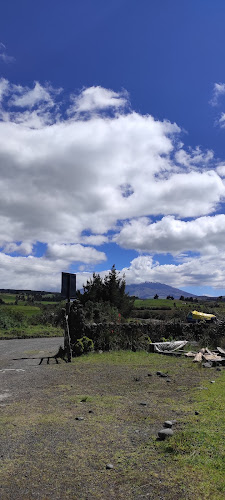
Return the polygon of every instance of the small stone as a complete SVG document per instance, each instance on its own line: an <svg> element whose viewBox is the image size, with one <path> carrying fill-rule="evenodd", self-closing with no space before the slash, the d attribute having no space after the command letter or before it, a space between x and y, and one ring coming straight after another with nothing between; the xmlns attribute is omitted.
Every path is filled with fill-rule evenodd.
<svg viewBox="0 0 225 500"><path fill-rule="evenodd" d="M113 469L115 467L113 465L109 463L109 464L106 465L106 469L109 470Z"/></svg>
<svg viewBox="0 0 225 500"><path fill-rule="evenodd" d="M213 384L216 382L213 380L211 381L209 382Z"/></svg>
<svg viewBox="0 0 225 500"><path fill-rule="evenodd" d="M164 427L167 428L171 428L173 424L172 421L167 420L167 421L164 422Z"/></svg>
<svg viewBox="0 0 225 500"><path fill-rule="evenodd" d="M168 437L171 437L173 434L173 430L169 428L165 428L167 429L163 429L158 432L158 436L159 440L164 440Z"/></svg>
<svg viewBox="0 0 225 500"><path fill-rule="evenodd" d="M157 371L156 374L161 377L166 378L168 377L168 375L160 371Z"/></svg>
<svg viewBox="0 0 225 500"><path fill-rule="evenodd" d="M89 410L89 413L93 413L93 410Z"/></svg>
<svg viewBox="0 0 225 500"><path fill-rule="evenodd" d="M199 411L195 411L195 415L199 415Z"/></svg>
<svg viewBox="0 0 225 500"><path fill-rule="evenodd" d="M153 375L150 373L148 373L148 377L151 377Z"/></svg>
<svg viewBox="0 0 225 500"><path fill-rule="evenodd" d="M212 363L210 362L206 362L201 365L205 368L211 368L212 367Z"/></svg>
<svg viewBox="0 0 225 500"><path fill-rule="evenodd" d="M80 421L84 420L84 417L76 417L76 420Z"/></svg>
<svg viewBox="0 0 225 500"><path fill-rule="evenodd" d="M216 371L222 371L222 370L219 366L218 368L217 366Z"/></svg>
<svg viewBox="0 0 225 500"><path fill-rule="evenodd" d="M166 382L169 383L171 382L171 379L167 379Z"/></svg>
<svg viewBox="0 0 225 500"><path fill-rule="evenodd" d="M147 403L145 402L140 402L139 404L142 406L147 406Z"/></svg>

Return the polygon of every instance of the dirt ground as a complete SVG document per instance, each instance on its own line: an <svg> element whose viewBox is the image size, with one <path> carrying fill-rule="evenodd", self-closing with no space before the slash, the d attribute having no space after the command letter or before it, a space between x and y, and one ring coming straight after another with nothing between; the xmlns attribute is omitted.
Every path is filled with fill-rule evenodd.
<svg viewBox="0 0 225 500"><path fill-rule="evenodd" d="M162 443L157 441L157 435L165 420L175 420L174 433L184 428L189 411L189 403L193 401L192 388L204 389L204 383L212 378L212 371L201 369L186 359L177 359L153 354L128 352L93 354L76 359L69 365L62 361L57 365L52 359L49 365L45 362L39 365L39 358L48 352L56 352L61 339L47 339L53 342L43 347L43 338L42 345L23 342L20 346L2 345L0 364L0 456L1 460L0 481L0 497L4 500L22 500L39 499L43 500L142 499L162 500L198 498L190 489L185 478L175 469L172 477L162 450ZM167 377L157 376L157 371L163 372ZM213 379L219 374L213 370ZM113 465L108 469L107 464Z"/></svg>

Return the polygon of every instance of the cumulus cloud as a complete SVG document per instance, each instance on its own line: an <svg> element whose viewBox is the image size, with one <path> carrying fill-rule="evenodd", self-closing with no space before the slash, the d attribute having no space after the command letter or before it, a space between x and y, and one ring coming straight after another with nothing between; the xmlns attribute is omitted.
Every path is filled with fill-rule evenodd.
<svg viewBox="0 0 225 500"><path fill-rule="evenodd" d="M78 96L71 96L73 103L68 110L69 114L86 112L90 112L108 109L113 108L115 109L122 108L127 104L127 98L128 96L126 92L117 92L97 86L95 88L94 86L89 88L84 89Z"/></svg>
<svg viewBox="0 0 225 500"><path fill-rule="evenodd" d="M62 90L60 89L56 91L50 86L42 86L39 82L35 82L33 90L27 87L17 86L15 85L12 87L13 93L10 100L10 105L18 107L26 107L30 109L42 102L46 104L51 107L54 106L54 101L51 94L56 92L58 93Z"/></svg>
<svg viewBox="0 0 225 500"><path fill-rule="evenodd" d="M222 253L220 260L220 266L213 256L203 256L197 259L190 258L180 264L161 265L153 260L152 256L140 256L132 260L129 267L121 269L121 275L125 274L127 284L144 282L148 281L166 283L181 289L192 286L211 286L220 289L224 288L225 260ZM37 258L33 256L23 257L13 257L0 252L0 268L1 284L2 288L7 288L10 286L16 289L30 289L56 291L60 291L61 283L61 271L69 272L69 263L61 259L53 260L42 257ZM77 271L77 288L80 289L93 274L90 272L81 272ZM102 277L109 272L107 270L100 273Z"/></svg>
<svg viewBox="0 0 225 500"><path fill-rule="evenodd" d="M95 264L106 260L106 256L104 252L97 251L95 248L89 247L85 247L79 244L61 244L54 243L56 244L49 244L46 254L46 257L50 259L62 259L73 262L80 261L84 263L90 263Z"/></svg>
<svg viewBox="0 0 225 500"><path fill-rule="evenodd" d="M5 244L4 248L4 252L7 254L12 254L14 253L24 255L28 255L32 254L33 249L33 245L29 242L23 241L25 242L19 243L15 243L13 242Z"/></svg>
<svg viewBox="0 0 225 500"><path fill-rule="evenodd" d="M206 152L202 151L200 147L199 146L194 149L189 148L189 151L186 151L182 148L177 151L175 155L175 158L178 163L188 168L198 168L199 164L203 166L203 165L208 166L214 158L214 154L212 150L207 150Z"/></svg>
<svg viewBox="0 0 225 500"><path fill-rule="evenodd" d="M220 260L220 264L218 267L218 261L212 256L203 256L199 258L190 258L178 265L172 264L161 265L153 260L153 258L149 256L142 256L138 257L132 261L129 268L123 268L122 271L126 276L126 280L127 284L138 283L145 282L145 281L166 283L181 289L192 286L211 286L215 288L224 289L225 259L222 254Z"/></svg>
<svg viewBox="0 0 225 500"><path fill-rule="evenodd" d="M69 97L66 110L66 99L61 94L61 89L54 89L48 84L43 85L37 82L30 88L12 84L3 78L0 82L0 190L0 243L3 250L1 257L6 269L10 261L12 267L11 278L27 269L34 288L43 288L45 281L44 272L55 274L52 286L59 278L59 268L67 270L74 261L92 266L106 260L106 254L93 248L108 242L124 221L129 221L116 238L117 244L142 251L176 253L200 248L202 252L216 251L222 243L223 219L208 217L219 208L224 199L225 191L223 165L218 166L211 151L202 151L199 147L186 150L181 142L181 130L177 124L156 120L150 115L142 115L129 109L127 93L95 87L83 90L76 96ZM33 245L38 241L47 244L47 254L43 257L35 257ZM207 247L195 233L201 229L202 235L211 242ZM149 223L149 216L162 217L161 221L154 224ZM11 256L6 254L20 253L29 257ZM193 218L190 222L178 220L186 217ZM38 268L42 278L36 282ZM136 232L135 238L130 234L133 228ZM148 237L141 235L145 231Z"/></svg>
<svg viewBox="0 0 225 500"><path fill-rule="evenodd" d="M202 254L216 254L223 251L225 243L225 215L221 214L219 215L202 217L189 221L176 220L174 216L167 216L154 223L150 223L147 218L135 220L125 224L120 233L114 238L117 243L125 248L131 248L141 252L160 253L168 253L175 255L188 251L199 252Z"/></svg>

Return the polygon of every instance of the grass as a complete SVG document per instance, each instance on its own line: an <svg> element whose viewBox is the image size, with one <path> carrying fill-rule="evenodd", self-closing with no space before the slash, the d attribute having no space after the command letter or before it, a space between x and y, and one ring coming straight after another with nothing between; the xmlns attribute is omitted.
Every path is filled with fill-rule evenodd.
<svg viewBox="0 0 225 500"><path fill-rule="evenodd" d="M51 325L44 325L41 324L37 325L23 325L20 327L16 327L16 329L10 328L12 329L7 330L0 328L0 340L15 339L15 338L19 339L28 338L51 337L62 337L64 334L64 330L60 327L55 327Z"/></svg>
<svg viewBox="0 0 225 500"><path fill-rule="evenodd" d="M183 305L182 301L177 300L161 299L143 299L145 300L140 299L136 299L134 303L134 307L137 308L141 308L146 309L144 308L159 307L174 307L174 302L175 302L177 307L181 308L184 306Z"/></svg>
<svg viewBox="0 0 225 500"><path fill-rule="evenodd" d="M6 312L10 311L17 312L21 313L27 317L29 317L40 312L40 308L39 307L34 305L30 305L18 304L19 305L15 305L1 306L1 311L6 311Z"/></svg>
<svg viewBox="0 0 225 500"><path fill-rule="evenodd" d="M3 452L3 466L0 476L4 500L39 498L43 500L58 499L137 499L148 498L154 500L206 499L221 500L225 491L223 462L224 458L225 404L224 398L225 370L219 372L214 369L205 370L191 361L141 352L120 351L100 354L93 353L73 360L72 364L42 365L33 374L28 370L24 376L24 390L20 389L15 399L2 409L0 424L0 436ZM174 435L169 441L161 442L156 440L157 434L165 419L176 419L178 423L174 427ZM169 374L171 383L155 374L159 370ZM112 463L115 467L110 471L106 470L106 463ZM84 421L75 420L83 415ZM216 380L212 385L209 380Z"/></svg>
<svg viewBox="0 0 225 500"><path fill-rule="evenodd" d="M16 294L2 293L0 295L0 299L1 299L6 303L14 303L16 299Z"/></svg>

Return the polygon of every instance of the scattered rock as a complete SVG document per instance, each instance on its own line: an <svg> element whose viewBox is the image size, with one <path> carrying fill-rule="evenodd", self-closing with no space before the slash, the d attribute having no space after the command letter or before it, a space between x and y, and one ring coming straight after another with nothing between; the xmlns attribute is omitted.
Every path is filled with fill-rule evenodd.
<svg viewBox="0 0 225 500"><path fill-rule="evenodd" d="M210 362L204 362L206 363L202 363L202 366L205 368L211 368L212 367L212 363Z"/></svg>
<svg viewBox="0 0 225 500"><path fill-rule="evenodd" d="M217 366L216 371L222 371L222 370L219 366L218 368Z"/></svg>
<svg viewBox="0 0 225 500"><path fill-rule="evenodd" d="M93 413L93 410L89 410L89 413Z"/></svg>
<svg viewBox="0 0 225 500"><path fill-rule="evenodd" d="M195 411L195 415L199 415L199 411Z"/></svg>
<svg viewBox="0 0 225 500"><path fill-rule="evenodd" d="M138 382L140 381L140 377L135 377L134 380Z"/></svg>
<svg viewBox="0 0 225 500"><path fill-rule="evenodd" d="M161 377L166 378L168 377L168 375L160 371L157 371L156 374Z"/></svg>
<svg viewBox="0 0 225 500"><path fill-rule="evenodd" d="M214 382L215 384L215 380L213 380L209 382L213 384Z"/></svg>
<svg viewBox="0 0 225 500"><path fill-rule="evenodd" d="M167 428L171 428L173 424L173 422L168 420L164 422L164 427Z"/></svg>
<svg viewBox="0 0 225 500"><path fill-rule="evenodd" d="M166 382L169 383L171 382L171 379L167 379Z"/></svg>
<svg viewBox="0 0 225 500"><path fill-rule="evenodd" d="M148 377L151 377L153 375L150 373L148 373Z"/></svg>
<svg viewBox="0 0 225 500"><path fill-rule="evenodd" d="M147 406L147 403L145 402L140 402L139 404L142 406Z"/></svg>
<svg viewBox="0 0 225 500"><path fill-rule="evenodd" d="M170 428L165 428L163 429L158 432L158 436L159 440L164 440L168 437L171 437L173 434L173 430Z"/></svg>
<svg viewBox="0 0 225 500"><path fill-rule="evenodd" d="M109 464L106 465L106 469L109 470L114 468L114 466L113 465L109 463Z"/></svg>
<svg viewBox="0 0 225 500"><path fill-rule="evenodd" d="M76 417L76 420L80 421L84 420L84 417Z"/></svg>

